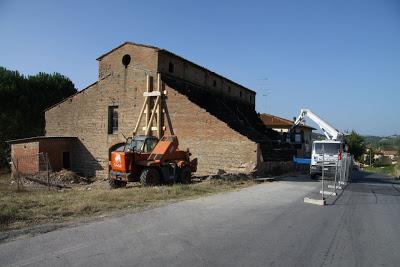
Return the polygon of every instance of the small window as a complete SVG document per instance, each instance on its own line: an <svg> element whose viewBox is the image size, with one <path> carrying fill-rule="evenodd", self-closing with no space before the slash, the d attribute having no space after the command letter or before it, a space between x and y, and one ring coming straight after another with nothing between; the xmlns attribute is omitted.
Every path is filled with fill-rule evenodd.
<svg viewBox="0 0 400 267"><path fill-rule="evenodd" d="M108 113L108 134L116 134L118 131L118 106L109 106Z"/></svg>
<svg viewBox="0 0 400 267"><path fill-rule="evenodd" d="M240 97L242 97L242 91L240 91Z"/></svg>
<svg viewBox="0 0 400 267"><path fill-rule="evenodd" d="M252 97L253 96L249 95L249 100L252 101Z"/></svg>
<svg viewBox="0 0 400 267"><path fill-rule="evenodd" d="M213 87L216 87L217 83L216 84L216 80L213 80Z"/></svg>
<svg viewBox="0 0 400 267"><path fill-rule="evenodd" d="M229 94L231 91L231 87L229 85L228 90Z"/></svg>
<svg viewBox="0 0 400 267"><path fill-rule="evenodd" d="M174 64L170 62L169 61L169 65L168 69L170 73L174 73Z"/></svg>

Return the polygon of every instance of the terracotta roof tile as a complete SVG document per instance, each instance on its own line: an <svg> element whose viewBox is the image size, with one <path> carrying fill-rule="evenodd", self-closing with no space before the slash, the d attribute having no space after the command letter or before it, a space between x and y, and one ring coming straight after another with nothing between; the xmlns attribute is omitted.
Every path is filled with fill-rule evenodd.
<svg viewBox="0 0 400 267"><path fill-rule="evenodd" d="M262 113L264 114L260 114L260 118L266 126L271 127L291 127L294 123L294 122L284 118L279 117L274 115L268 114ZM316 130L315 128L305 125L300 125L300 127L308 128L311 129Z"/></svg>

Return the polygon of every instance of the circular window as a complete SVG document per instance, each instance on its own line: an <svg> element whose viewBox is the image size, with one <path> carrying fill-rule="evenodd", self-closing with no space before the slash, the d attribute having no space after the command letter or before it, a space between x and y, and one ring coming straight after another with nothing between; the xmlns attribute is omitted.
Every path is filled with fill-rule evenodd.
<svg viewBox="0 0 400 267"><path fill-rule="evenodd" d="M130 55L127 54L123 56L122 60L122 64L126 67L128 66L131 61L131 59Z"/></svg>

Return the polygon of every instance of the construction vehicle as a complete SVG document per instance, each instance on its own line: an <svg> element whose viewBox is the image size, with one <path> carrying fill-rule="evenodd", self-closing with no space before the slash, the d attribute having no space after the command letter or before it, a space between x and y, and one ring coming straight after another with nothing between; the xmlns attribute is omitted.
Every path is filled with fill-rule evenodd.
<svg viewBox="0 0 400 267"><path fill-rule="evenodd" d="M178 182L183 183L191 183L191 174L197 170L197 158L190 160L191 153L188 150L184 151L178 149L179 144L178 137L174 134L165 99L166 91L162 91L162 83L160 75L158 74L158 91L151 91L150 84L150 75L147 76L147 89L144 93L144 102L137 122L133 132L133 137L127 138L124 146L117 150L111 152L109 178L109 183L112 188L124 187L129 182L139 182L144 186L153 186ZM144 135L138 135L139 126L145 113L145 117ZM167 118L170 135L164 135L165 126L163 126L164 114ZM157 132L157 137L150 134L150 132Z"/></svg>
<svg viewBox="0 0 400 267"><path fill-rule="evenodd" d="M339 160L341 160L342 152L348 149L344 141L344 134L340 132L318 116L309 109L301 109L300 113L290 131L292 131L295 127L299 125L304 121L305 117L308 117L318 125L326 137L326 140L322 140L314 141L312 147L312 151L310 167L310 174L311 178L315 178L317 176L322 174L322 166L324 166L324 173L329 176L330 175L334 175L336 166L337 166Z"/></svg>
<svg viewBox="0 0 400 267"><path fill-rule="evenodd" d="M139 182L144 186L154 186L162 184L168 184L177 182L184 183L191 183L191 174L197 170L197 159L190 160L190 152L186 151L178 150L178 138L175 136L164 136L159 141L156 137L150 136L136 136L128 139L122 151L113 151L111 154L111 168L109 178L110 186L113 188L124 187L129 182Z"/></svg>

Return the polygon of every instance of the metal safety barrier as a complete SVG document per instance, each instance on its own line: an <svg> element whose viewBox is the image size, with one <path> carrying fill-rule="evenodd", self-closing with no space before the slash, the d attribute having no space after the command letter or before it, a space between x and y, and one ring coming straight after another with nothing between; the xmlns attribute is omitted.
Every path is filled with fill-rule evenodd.
<svg viewBox="0 0 400 267"><path fill-rule="evenodd" d="M308 197L304 198L304 202L313 204L322 205L326 205L326 199L333 196L337 196L341 190L344 190L348 183L351 176L351 172L353 168L354 157L349 153L338 151L338 161L336 161L334 174L333 181L330 179L326 179L325 171L327 170L325 164L325 157L323 156L322 160L322 164L321 185L321 189L319 193L321 194L321 198L310 198ZM322 153L324 156L324 147L322 147Z"/></svg>

